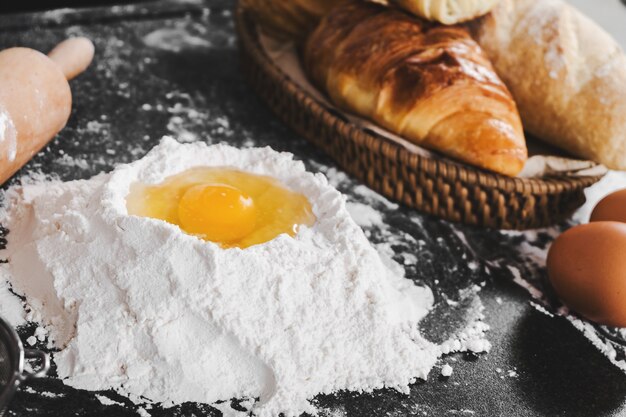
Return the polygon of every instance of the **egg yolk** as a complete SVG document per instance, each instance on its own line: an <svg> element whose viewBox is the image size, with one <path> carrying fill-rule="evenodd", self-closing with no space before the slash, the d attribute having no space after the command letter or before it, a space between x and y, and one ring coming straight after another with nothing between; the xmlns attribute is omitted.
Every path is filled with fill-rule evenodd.
<svg viewBox="0 0 626 417"><path fill-rule="evenodd" d="M139 183L132 184L126 201L128 214L159 219L178 226L185 232L208 241L216 242L225 248L235 247L244 248L269 241L282 234L295 235L301 225L312 226L316 220L309 202L304 195L291 191L274 178L226 168L214 168L205 167L192 169L168 178L160 184L150 185Z"/></svg>
<svg viewBox="0 0 626 417"><path fill-rule="evenodd" d="M254 230L256 223L256 211L253 199L241 191L231 186L220 184L211 184L207 185L197 185L189 188L183 195L178 206L178 214L181 228L189 233L197 235L211 241L227 243L234 242L248 235Z"/></svg>

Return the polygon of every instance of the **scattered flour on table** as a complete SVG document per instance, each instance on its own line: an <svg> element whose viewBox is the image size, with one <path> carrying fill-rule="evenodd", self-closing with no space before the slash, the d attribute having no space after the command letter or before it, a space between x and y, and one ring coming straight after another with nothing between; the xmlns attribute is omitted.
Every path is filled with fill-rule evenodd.
<svg viewBox="0 0 626 417"><path fill-rule="evenodd" d="M545 307L535 302L531 301L530 304L535 309L543 314L547 315L549 317L555 317L555 315L547 310Z"/></svg>
<svg viewBox="0 0 626 417"><path fill-rule="evenodd" d="M42 20L50 22L58 23L62 23L64 18L69 15L76 13L76 9L70 8L61 8L42 12L40 16Z"/></svg>
<svg viewBox="0 0 626 417"><path fill-rule="evenodd" d="M146 46L171 52L179 52L188 49L202 49L210 47L211 43L206 39L195 35L191 33L184 27L174 27L170 28L164 28L153 31L144 36L143 40Z"/></svg>
<svg viewBox="0 0 626 417"><path fill-rule="evenodd" d="M446 377L451 377L453 373L453 369L450 365L446 364L441 368L441 376Z"/></svg>
<svg viewBox="0 0 626 417"><path fill-rule="evenodd" d="M212 407L217 409L222 413L222 417L249 417L249 411L242 411L236 410L231 407L230 401L212 404ZM248 401L243 404L239 404L243 409L247 410L252 409L253 401Z"/></svg>
<svg viewBox="0 0 626 417"><path fill-rule="evenodd" d="M319 409L318 412L318 417L347 417L347 411L344 406L338 406L334 408L330 408Z"/></svg>
<svg viewBox="0 0 626 417"><path fill-rule="evenodd" d="M449 410L449 413L452 415L471 416L475 415L476 414L475 411L467 409L456 410L452 409L454 410Z"/></svg>
<svg viewBox="0 0 626 417"><path fill-rule="evenodd" d="M124 406L124 404L113 400L103 395L95 394L97 395L95 395L99 402L104 405L115 405Z"/></svg>
<svg viewBox="0 0 626 417"><path fill-rule="evenodd" d="M167 137L143 159L86 180L66 182L36 182L10 188L4 197L6 209L0 215L0 222L9 228L8 245L1 255L10 262L0 265L0 282L26 298L29 319L45 325L49 342L61 350L54 355L58 374L67 385L90 390L114 389L132 400L143 398L169 406L186 402L212 403L233 398L261 398L251 409L257 416L293 415L315 411L309 400L318 394L341 390L366 391L387 387L408 393L408 385L418 378L425 379L440 355L462 350L488 351L489 343L481 338L488 326L473 321L465 332L439 346L424 339L417 326L432 306L433 296L428 287L419 287L403 276L404 270L387 255L378 253L349 213L344 197L320 174L310 174L288 154L277 153L268 148L238 149L223 145L182 144ZM309 197L318 220L312 228L302 228L294 239L285 235L247 249L224 249L185 234L176 226L157 220L128 216L124 202L132 182L157 183L167 177L197 165L228 166L275 177L290 188ZM379 216L353 204L351 210L361 222L379 223ZM13 324L24 322L24 314L13 313ZM14 296L10 309L21 308L21 301Z"/></svg>
<svg viewBox="0 0 626 417"><path fill-rule="evenodd" d="M29 386L25 386L27 387L22 388L24 392L31 394L36 394L43 397L48 398L59 398L64 397L64 394L55 393L47 391L38 391L33 388Z"/></svg>
<svg viewBox="0 0 626 417"><path fill-rule="evenodd" d="M377 225L382 225L383 222L381 213L372 207L368 205L358 203L348 202L347 204L347 208L351 216L357 224L363 227L371 227Z"/></svg>
<svg viewBox="0 0 626 417"><path fill-rule="evenodd" d="M151 415L146 409L142 408L138 408L137 410L137 414L141 417L151 417Z"/></svg>

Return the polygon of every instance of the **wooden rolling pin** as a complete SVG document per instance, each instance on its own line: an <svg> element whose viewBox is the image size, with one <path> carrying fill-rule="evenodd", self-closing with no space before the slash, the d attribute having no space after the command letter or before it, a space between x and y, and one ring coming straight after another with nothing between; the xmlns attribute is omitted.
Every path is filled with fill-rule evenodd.
<svg viewBox="0 0 626 417"><path fill-rule="evenodd" d="M27 162L57 134L66 124L71 113L72 97L68 81L86 69L93 59L94 47L91 41L85 38L70 38L56 46L47 56L33 49L17 47L0 51L0 184L2 184Z"/></svg>

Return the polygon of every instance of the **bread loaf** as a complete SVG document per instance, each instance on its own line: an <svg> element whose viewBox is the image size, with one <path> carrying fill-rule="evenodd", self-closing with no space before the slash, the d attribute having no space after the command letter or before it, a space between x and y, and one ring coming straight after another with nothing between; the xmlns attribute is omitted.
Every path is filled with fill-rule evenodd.
<svg viewBox="0 0 626 417"><path fill-rule="evenodd" d="M486 169L509 175L515 175L523 168L527 155L522 126L514 101L479 46L464 27L435 25L408 15L400 11L365 2L348 2L332 9L308 39L304 49L304 67L315 84L324 91L337 106L370 119L413 142Z"/></svg>
<svg viewBox="0 0 626 417"><path fill-rule="evenodd" d="M420 17L450 25L469 20L486 14L497 4L498 0L389 0L390 4L395 4Z"/></svg>
<svg viewBox="0 0 626 417"><path fill-rule="evenodd" d="M614 169L626 169L626 57L616 42L600 27L562 0L502 0L490 15L470 25L476 39L491 59L496 70L509 88L517 103L526 130L542 139L579 157L594 160Z"/></svg>

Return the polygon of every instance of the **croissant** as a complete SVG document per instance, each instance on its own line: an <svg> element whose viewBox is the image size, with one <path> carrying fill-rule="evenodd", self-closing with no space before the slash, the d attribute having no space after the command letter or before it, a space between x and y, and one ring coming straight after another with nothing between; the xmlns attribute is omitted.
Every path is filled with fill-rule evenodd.
<svg viewBox="0 0 626 417"><path fill-rule="evenodd" d="M335 5L341 3L342 0L242 0L242 5L247 11L251 13L256 21L266 33L276 39L288 41L292 40L299 41L305 38L316 26L321 18Z"/></svg>
<svg viewBox="0 0 626 417"><path fill-rule="evenodd" d="M389 0L393 3L418 16L426 19L440 22L448 25L470 20L486 14L495 7L499 0Z"/></svg>
<svg viewBox="0 0 626 417"><path fill-rule="evenodd" d="M303 51L304 67L310 78L339 107L370 119L391 131L415 143L485 169L512 176L521 171L528 156L521 121L515 104L509 92L478 45L463 27L435 25L412 17L400 11L365 2L348 2L333 9L308 38Z"/></svg>

